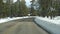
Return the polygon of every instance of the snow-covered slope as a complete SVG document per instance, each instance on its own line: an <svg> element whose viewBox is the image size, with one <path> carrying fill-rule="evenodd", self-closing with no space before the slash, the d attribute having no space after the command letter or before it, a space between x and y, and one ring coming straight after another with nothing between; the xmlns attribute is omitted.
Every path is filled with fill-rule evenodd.
<svg viewBox="0 0 60 34"><path fill-rule="evenodd" d="M26 18L30 18L27 16L25 17L14 17L10 18L10 17L5 18L1 18L0 21L0 23L2 23L14 20Z"/></svg>
<svg viewBox="0 0 60 34"><path fill-rule="evenodd" d="M60 34L60 19L58 20L57 21L58 17L55 17L53 21L53 19L46 18L45 16L45 18L41 17L36 17L35 19L36 23L40 25L45 29L53 34Z"/></svg>
<svg viewBox="0 0 60 34"><path fill-rule="evenodd" d="M46 18L41 17L37 17L40 19L54 24L59 24L60 26L60 17L56 17L52 19L45 17Z"/></svg>
<svg viewBox="0 0 60 34"><path fill-rule="evenodd" d="M53 19L57 20L60 20L60 16L58 16Z"/></svg>

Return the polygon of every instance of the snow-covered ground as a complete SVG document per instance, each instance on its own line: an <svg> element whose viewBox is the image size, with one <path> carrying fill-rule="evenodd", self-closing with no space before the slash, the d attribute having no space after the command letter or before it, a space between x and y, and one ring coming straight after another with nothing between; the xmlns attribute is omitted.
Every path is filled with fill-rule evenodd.
<svg viewBox="0 0 60 34"><path fill-rule="evenodd" d="M27 16L23 17L14 17L10 18L10 17L5 18L1 18L0 21L0 23L3 23L14 20L26 18L30 18Z"/></svg>
<svg viewBox="0 0 60 34"><path fill-rule="evenodd" d="M37 17L40 19L51 23L60 25L60 16L56 16L58 17L55 17L52 19L51 20L49 16L49 18L45 17Z"/></svg>
<svg viewBox="0 0 60 34"><path fill-rule="evenodd" d="M40 25L45 29L53 34L60 34L60 16L56 17L54 19L50 19L50 16L49 18L45 17L36 17L35 19L36 23Z"/></svg>

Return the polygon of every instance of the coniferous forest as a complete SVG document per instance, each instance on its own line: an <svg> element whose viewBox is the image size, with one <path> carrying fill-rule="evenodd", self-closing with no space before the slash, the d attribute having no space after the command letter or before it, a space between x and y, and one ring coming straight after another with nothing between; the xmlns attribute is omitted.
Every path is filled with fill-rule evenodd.
<svg viewBox="0 0 60 34"><path fill-rule="evenodd" d="M42 17L48 16L46 17L50 16L51 18L56 16L60 16L60 0L33 0L29 2L31 3L29 7L28 5L27 7L26 2L25 0L18 0L15 2L12 1L14 0L0 0L0 18L9 17L15 17L28 16L29 13L31 16L44 16Z"/></svg>

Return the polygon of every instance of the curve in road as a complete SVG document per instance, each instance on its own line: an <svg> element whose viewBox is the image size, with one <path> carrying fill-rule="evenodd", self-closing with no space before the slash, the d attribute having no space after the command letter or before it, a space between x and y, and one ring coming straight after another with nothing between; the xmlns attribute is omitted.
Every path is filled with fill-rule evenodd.
<svg viewBox="0 0 60 34"><path fill-rule="evenodd" d="M26 19L22 19L13 21L6 23L0 24L0 34L49 34L41 28L39 27L34 23L32 18L28 18Z"/></svg>

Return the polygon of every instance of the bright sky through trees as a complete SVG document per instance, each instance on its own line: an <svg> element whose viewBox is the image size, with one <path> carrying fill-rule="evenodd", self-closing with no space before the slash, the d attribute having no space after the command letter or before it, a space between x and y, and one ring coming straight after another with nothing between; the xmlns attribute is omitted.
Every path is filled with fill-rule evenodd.
<svg viewBox="0 0 60 34"><path fill-rule="evenodd" d="M15 3L17 0L14 0Z"/></svg>
<svg viewBox="0 0 60 34"><path fill-rule="evenodd" d="M26 1L26 5L29 6L30 5L30 1L32 0L24 0ZM15 3L17 0L14 0Z"/></svg>
<svg viewBox="0 0 60 34"><path fill-rule="evenodd" d="M30 4L30 0L24 0L26 1L26 5L29 6Z"/></svg>

